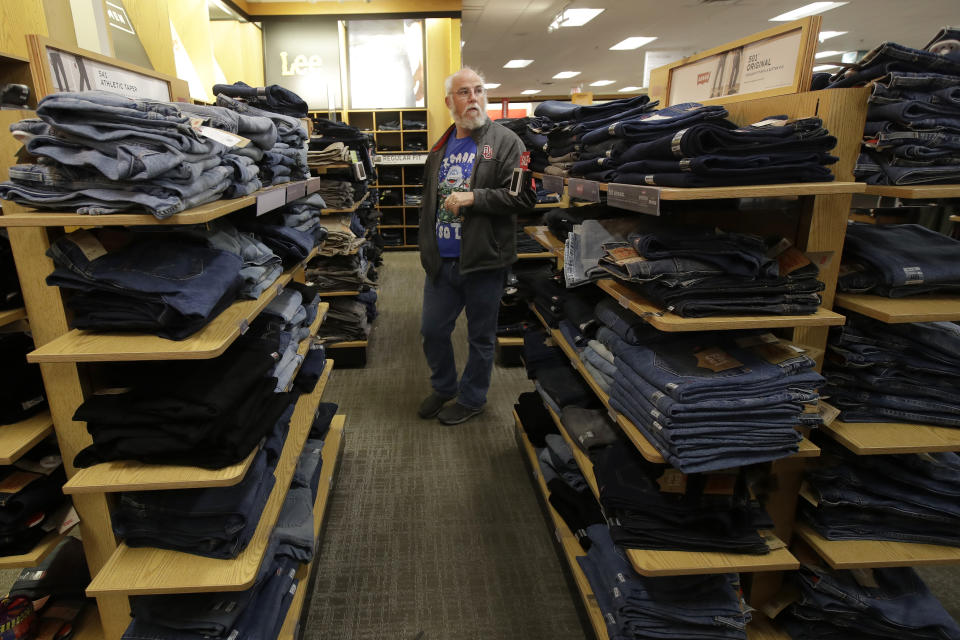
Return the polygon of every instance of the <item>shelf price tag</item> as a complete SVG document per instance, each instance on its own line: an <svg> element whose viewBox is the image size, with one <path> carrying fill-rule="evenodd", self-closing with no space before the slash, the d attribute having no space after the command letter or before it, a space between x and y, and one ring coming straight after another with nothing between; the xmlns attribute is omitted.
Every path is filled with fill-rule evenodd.
<svg viewBox="0 0 960 640"><path fill-rule="evenodd" d="M568 178L568 192L570 196L591 202L599 202L600 198L599 183L595 181L576 178Z"/></svg>
<svg viewBox="0 0 960 640"><path fill-rule="evenodd" d="M542 180L542 184L545 191L562 195L564 191L564 180L561 176L547 175L543 175Z"/></svg>
<svg viewBox="0 0 960 640"><path fill-rule="evenodd" d="M358 161L352 162L352 168L355 180L360 181L366 180L367 177L363 163Z"/></svg>
<svg viewBox="0 0 960 640"><path fill-rule="evenodd" d="M286 190L286 202L292 202L306 196L306 181L299 181L288 186Z"/></svg>
<svg viewBox="0 0 960 640"><path fill-rule="evenodd" d="M282 206L286 203L286 189L282 188L278 188L267 191L257 196L256 205L256 215L259 216Z"/></svg>
<svg viewBox="0 0 960 640"><path fill-rule="evenodd" d="M655 216L660 216L660 189L656 187L610 183L607 192L607 203L612 206Z"/></svg>
<svg viewBox="0 0 960 640"><path fill-rule="evenodd" d="M323 180L323 178L319 177L311 177L306 182L306 194L308 195L314 193L319 190L320 187Z"/></svg>

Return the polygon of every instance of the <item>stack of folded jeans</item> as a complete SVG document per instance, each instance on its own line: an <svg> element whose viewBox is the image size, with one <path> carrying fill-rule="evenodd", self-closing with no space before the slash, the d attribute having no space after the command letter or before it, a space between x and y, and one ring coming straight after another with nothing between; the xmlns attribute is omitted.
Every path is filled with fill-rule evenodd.
<svg viewBox="0 0 960 640"><path fill-rule="evenodd" d="M562 176L576 175L597 179L593 176L607 158L608 145L603 144L590 146L587 139L591 133L610 128L617 122L628 121L648 112L656 106L656 102L650 102L647 95L611 101L600 105L583 106L561 101L546 101L539 104L535 111L535 117L528 125L532 132L547 136L546 148L549 165L544 168L545 173Z"/></svg>
<svg viewBox="0 0 960 640"><path fill-rule="evenodd" d="M66 479L63 464L56 465L60 458L56 454L56 445L39 447L12 466L0 466L0 480L3 484L0 494L0 556L13 556L27 553L35 547L40 540L52 530L56 530L63 520L62 514L57 515L70 500L61 492ZM41 449L44 454L50 454L49 460L41 459ZM50 461L55 462L53 467L48 466Z"/></svg>
<svg viewBox="0 0 960 640"><path fill-rule="evenodd" d="M766 242L754 236L715 230L679 229L631 234L628 243L606 244L607 256L601 259L600 266L630 285L652 302L682 317L696 317L738 315L808 315L816 313L821 301L819 293L825 286L817 279L819 268L795 248L777 238L771 238Z"/></svg>
<svg viewBox="0 0 960 640"><path fill-rule="evenodd" d="M240 291L242 297L256 299L277 280L283 271L281 260L271 249L252 235L239 232L233 224L225 219L212 221L203 227L190 227L186 234L204 239L209 248L227 251L240 257L243 263L239 273L243 281Z"/></svg>
<svg viewBox="0 0 960 640"><path fill-rule="evenodd" d="M313 246L320 246L326 240L327 232L323 224L322 213L326 205L322 197L317 194L311 194L270 213L260 220L268 224L279 225L290 228L296 231L313 237L314 242Z"/></svg>
<svg viewBox="0 0 960 640"><path fill-rule="evenodd" d="M376 289L367 289L355 297L355 299L365 306L368 322L371 323L378 317L377 304L378 295Z"/></svg>
<svg viewBox="0 0 960 640"><path fill-rule="evenodd" d="M187 113L181 110L180 104L142 99L135 100L107 92L90 91L81 93L60 92L44 97L37 106L38 119L28 119L11 125L11 130L31 154L40 158L44 164L14 166L9 173L11 181L0 184L0 197L38 208L68 210L94 215L133 211L146 211L161 219L221 197L233 180L234 169L221 163L227 148L222 144L204 136L192 127Z"/></svg>
<svg viewBox="0 0 960 640"><path fill-rule="evenodd" d="M516 274L520 291L523 296L531 300L536 310L551 327L557 328L563 316L563 308L565 301L569 295L564 285L562 274L554 273L548 264L537 268L517 272Z"/></svg>
<svg viewBox="0 0 960 640"><path fill-rule="evenodd" d="M306 118L308 114L308 106L304 100L294 92L286 88L276 84L263 87L251 87L242 81L238 81L231 85L223 84L215 84L213 88L214 95L224 95L242 99L250 105L266 111L282 114L295 118Z"/></svg>
<svg viewBox="0 0 960 640"><path fill-rule="evenodd" d="M771 116L757 123L740 128L714 114L725 114L722 109L692 117L712 108L691 104L665 108L655 113L671 119L669 124L654 117L626 123L616 133L631 144L601 166L610 170L600 172L597 176L610 182L675 187L703 187L777 183L833 181L833 175L827 167L838 160L827 153L836 146L836 138L828 133L820 119L815 117L790 120L783 116Z"/></svg>
<svg viewBox="0 0 960 640"><path fill-rule="evenodd" d="M626 416L671 465L685 473L709 471L774 460L796 454L801 436L796 427L814 427L820 424L819 414L805 412L806 406L819 400L818 390L826 381L813 370L815 362L800 349L769 334L720 335L713 333L691 334L645 346L634 346L612 336L610 350L615 355L616 372L610 396L610 406Z"/></svg>
<svg viewBox="0 0 960 640"><path fill-rule="evenodd" d="M242 461L272 428L297 395L275 392L278 380L267 375L275 369L281 346L279 335L255 335L258 331L253 330L238 340L221 356L215 359L189 362L154 362L126 369L124 383L129 388L121 393L91 395L76 411L73 419L85 422L94 442L76 455L74 466L83 467L114 460L136 460L153 464L193 465L208 468L221 468Z"/></svg>
<svg viewBox="0 0 960 640"><path fill-rule="evenodd" d="M314 150L308 150L308 159L310 163L316 165L338 164L350 161L349 150L343 142L333 142L322 148Z"/></svg>
<svg viewBox="0 0 960 640"><path fill-rule="evenodd" d="M547 149L547 135L533 131L529 126L533 119L527 117L516 119L499 119L495 121L509 129L519 136L530 156L529 169L535 172L543 172L549 164Z"/></svg>
<svg viewBox="0 0 960 640"><path fill-rule="evenodd" d="M266 330L276 331L281 340L278 351L281 355L276 365L269 375L277 379L275 390L278 394L288 389L294 376L304 360L304 356L298 353L301 343L310 338L310 328L318 313L319 295L315 287L300 283L292 282L268 305L261 316L266 321L275 325Z"/></svg>
<svg viewBox="0 0 960 640"><path fill-rule="evenodd" d="M366 241L362 236L358 236L352 228L353 217L337 217L329 216L324 219L324 226L327 232L326 239L319 252L321 256L351 255L355 253Z"/></svg>
<svg viewBox="0 0 960 640"><path fill-rule="evenodd" d="M828 344L829 356L824 373L828 382L825 392L831 397L831 403L841 410L840 419L849 422L864 422L905 423L960 427L960 402L955 391L960 378L960 326L950 322L887 324L848 311L846 326L832 328Z"/></svg>
<svg viewBox="0 0 960 640"><path fill-rule="evenodd" d="M667 637L728 640L745 640L746 626L752 619L751 610L742 599L739 576L735 574L649 578L636 573L621 549L614 544L607 527L602 524L593 524L586 529L586 538L590 543L585 556L577 558L606 621L608 636L612 638L653 640Z"/></svg>
<svg viewBox="0 0 960 640"><path fill-rule="evenodd" d="M332 292L361 290L377 283L370 278L371 265L359 252L351 255L318 256L306 265L306 278L317 287L320 292Z"/></svg>
<svg viewBox="0 0 960 640"><path fill-rule="evenodd" d="M801 565L800 570L789 575L799 595L776 619L794 640L815 640L853 638L860 640L902 639L960 640L960 627L929 590L914 570L908 567L866 569L857 571L833 570L811 565Z"/></svg>
<svg viewBox="0 0 960 640"><path fill-rule="evenodd" d="M282 212L276 211L262 217L253 219L237 219L237 226L243 231L249 232L258 237L263 244L280 257L282 264L287 267L297 264L307 259L315 247L322 243L325 236L325 229L316 223L306 231L302 231L292 226L288 226Z"/></svg>
<svg viewBox="0 0 960 640"><path fill-rule="evenodd" d="M575 226L589 219L596 220L611 218L622 218L624 214L623 210L610 207L605 204L596 203L577 207L561 207L549 210L544 214L543 219L551 234L563 242Z"/></svg>
<svg viewBox="0 0 960 640"><path fill-rule="evenodd" d="M0 332L0 362L3 368L5 380L0 391L0 426L19 422L47 408L46 396L39 365L27 362L26 355L34 350L34 342L26 332Z"/></svg>
<svg viewBox="0 0 960 640"><path fill-rule="evenodd" d="M543 330L532 330L526 332L523 337L524 341L523 348L523 359L529 379L535 379L540 371L569 366L569 360L562 350L554 344L551 335Z"/></svg>
<svg viewBox="0 0 960 640"><path fill-rule="evenodd" d="M598 409L589 409L570 406L562 410L560 417L564 428L572 440L583 452L588 454L592 451L616 444L622 440L618 428L611 423L607 413Z"/></svg>
<svg viewBox="0 0 960 640"><path fill-rule="evenodd" d="M108 251L92 232L78 231L58 239L47 251L57 268L47 278L47 284L69 290L71 294L65 301L73 314L72 326L79 329L136 331L147 332L171 339L183 339L202 328L234 301L244 281L240 274L244 261L234 253L179 241L154 238L131 239L126 246Z"/></svg>
<svg viewBox="0 0 960 640"><path fill-rule="evenodd" d="M330 305L326 319L320 327L317 336L320 342L325 344L330 343L367 340L371 327L367 317L366 305L354 298L346 297L336 297L328 299Z"/></svg>
<svg viewBox="0 0 960 640"><path fill-rule="evenodd" d="M817 502L815 506L804 500L800 500L800 514L812 527L829 540L880 540L954 546L960 545L960 456L954 452L915 454L857 456L841 446L827 441L816 464L806 472L806 482Z"/></svg>
<svg viewBox="0 0 960 640"><path fill-rule="evenodd" d="M247 116L258 116L269 119L274 123L277 133L276 140L272 146L265 150L259 162L260 176L264 186L305 179L310 176L307 161L307 142L309 135L303 123L296 118L280 113L258 108L247 102L232 98L222 93L217 96L217 105ZM241 135L245 135L243 131L237 131Z"/></svg>
<svg viewBox="0 0 960 640"><path fill-rule="evenodd" d="M344 180L331 180L325 179L318 183L319 187L316 192L323 198L326 203L327 207L335 209L343 209L352 208L355 203L355 197L354 188L352 182Z"/></svg>
<svg viewBox="0 0 960 640"><path fill-rule="evenodd" d="M563 266L566 286L570 288L587 284L608 276L607 271L599 265L600 260L605 254L604 245L625 245L629 236L638 226L639 220L635 217L599 220L587 219L572 228L565 241Z"/></svg>
<svg viewBox="0 0 960 640"><path fill-rule="evenodd" d="M960 241L936 232L917 224L881 225L848 223L843 255L843 266L837 287L844 292L869 293L895 298L927 293L952 293L960 291Z"/></svg>
<svg viewBox="0 0 960 640"><path fill-rule="evenodd" d="M960 31L954 28L943 28L921 50L886 41L868 52L861 60L832 77L828 88L840 88L872 83L862 152L854 170L857 179L871 184L902 185L953 183L960 181L960 98L957 87L960 82L960 51L956 46Z"/></svg>
<svg viewBox="0 0 960 640"><path fill-rule="evenodd" d="M341 122L332 121L324 118L314 117L313 122L313 133L309 145L311 150L321 150L335 142L342 142L348 150L356 152L358 160L364 165L366 175L373 180L377 177L376 168L372 160L373 138L371 134L364 134L357 128Z"/></svg>
<svg viewBox="0 0 960 640"><path fill-rule="evenodd" d="M579 350L579 355L584 367L596 383L606 394L610 395L613 389L615 379L618 373L613 352L608 349L600 339L606 334L600 333L611 331L605 327L600 327L597 331L597 337L589 340L585 346Z"/></svg>
<svg viewBox="0 0 960 640"><path fill-rule="evenodd" d="M751 497L751 479L743 469L725 474L687 476L684 483L679 487L663 474L670 472L663 466L645 461L631 444L615 444L592 452L591 457L600 494L600 502L606 515L613 541L620 547L655 550L716 551L762 555L770 551L765 537L758 531L770 529L773 523L757 500Z"/></svg>

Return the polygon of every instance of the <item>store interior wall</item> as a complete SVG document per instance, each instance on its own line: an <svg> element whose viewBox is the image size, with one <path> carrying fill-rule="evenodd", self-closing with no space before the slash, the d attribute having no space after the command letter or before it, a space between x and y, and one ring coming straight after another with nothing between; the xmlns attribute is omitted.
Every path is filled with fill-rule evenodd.
<svg viewBox="0 0 960 640"><path fill-rule="evenodd" d="M168 2L153 0L123 0L123 5L142 45L155 71L173 76L177 76L173 48L173 44L169 28L162 28L170 23L170 16L168 5L172 6L176 4L175 0ZM206 7L204 3L203 9L206 16Z"/></svg>
<svg viewBox="0 0 960 640"><path fill-rule="evenodd" d="M425 21L426 44L425 49L427 97L426 103L428 107L428 128L434 140L438 138L446 128L452 124L452 119L444 101L445 94L444 87L445 78L461 67L461 19L441 18L432 18ZM432 140L427 144L433 144Z"/></svg>
<svg viewBox="0 0 960 640"><path fill-rule="evenodd" d="M25 58L29 56L25 36L30 33L49 35L42 0L19 0L15 2L0 2L0 51Z"/></svg>

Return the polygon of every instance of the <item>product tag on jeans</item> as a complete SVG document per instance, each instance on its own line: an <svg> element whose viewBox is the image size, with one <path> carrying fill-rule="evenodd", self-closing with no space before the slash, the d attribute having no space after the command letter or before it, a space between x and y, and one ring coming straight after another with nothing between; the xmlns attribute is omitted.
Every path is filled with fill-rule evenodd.
<svg viewBox="0 0 960 640"><path fill-rule="evenodd" d="M800 251L794 247L790 247L776 257L778 264L778 272L781 277L785 276L811 264L809 258Z"/></svg>
<svg viewBox="0 0 960 640"><path fill-rule="evenodd" d="M657 480L661 493L683 494L686 492L687 482L687 476L678 470L670 468L666 470Z"/></svg>
<svg viewBox="0 0 960 640"><path fill-rule="evenodd" d="M799 590L793 585L785 585L774 597L769 600L761 607L761 611L770 619L774 619L784 610L799 599L800 595Z"/></svg>
<svg viewBox="0 0 960 640"><path fill-rule="evenodd" d="M902 267L905 277L905 284L909 285L924 284L924 276L922 268L918 266Z"/></svg>
<svg viewBox="0 0 960 640"><path fill-rule="evenodd" d="M198 133L202 136L220 143L228 147L243 148L250 144L250 140L242 136L219 129L207 126L200 126Z"/></svg>
<svg viewBox="0 0 960 640"><path fill-rule="evenodd" d="M749 336L736 339L735 341L738 346L742 348L748 348L758 346L764 344L771 344L779 342L779 338L773 334L768 332L757 336Z"/></svg>
<svg viewBox="0 0 960 640"><path fill-rule="evenodd" d="M770 530L759 530L758 533L764 540L771 551L786 548L786 544L776 536L774 532Z"/></svg>
<svg viewBox="0 0 960 640"><path fill-rule="evenodd" d="M822 419L825 426L830 426L840 414L840 410L826 402L820 402L818 406L818 412Z"/></svg>
<svg viewBox="0 0 960 640"><path fill-rule="evenodd" d="M743 364L719 347L714 347L701 350L694 354L697 360L698 367L708 369L718 373L743 366Z"/></svg>
<svg viewBox="0 0 960 640"><path fill-rule="evenodd" d="M58 530L58 534L64 534L81 521L75 508L71 505L61 521Z"/></svg>
<svg viewBox="0 0 960 640"><path fill-rule="evenodd" d="M862 587L872 589L879 589L880 587L872 568L861 568L859 569L851 569L851 574L854 578Z"/></svg>
<svg viewBox="0 0 960 640"><path fill-rule="evenodd" d="M88 231L82 230L71 233L67 238L79 248L88 261L92 262L98 258L107 254L107 251L96 237Z"/></svg>

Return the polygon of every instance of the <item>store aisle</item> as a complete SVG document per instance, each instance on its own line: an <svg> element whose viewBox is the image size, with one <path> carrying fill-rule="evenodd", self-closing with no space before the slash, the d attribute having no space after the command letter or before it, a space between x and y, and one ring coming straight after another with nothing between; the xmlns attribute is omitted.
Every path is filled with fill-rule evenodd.
<svg viewBox="0 0 960 640"><path fill-rule="evenodd" d="M557 640L584 639L578 615L513 436L512 406L519 392L533 389L522 368L495 368L486 413L459 426L448 427L416 417L417 404L429 392L428 372L420 347L419 324L423 274L416 251L385 253L386 266L381 270L380 311L370 342L366 369L335 369L323 399L337 403L348 417L343 462L329 509L305 640L411 640L423 631L422 640L549 638ZM466 356L465 320L458 325L458 365L462 367Z"/></svg>

